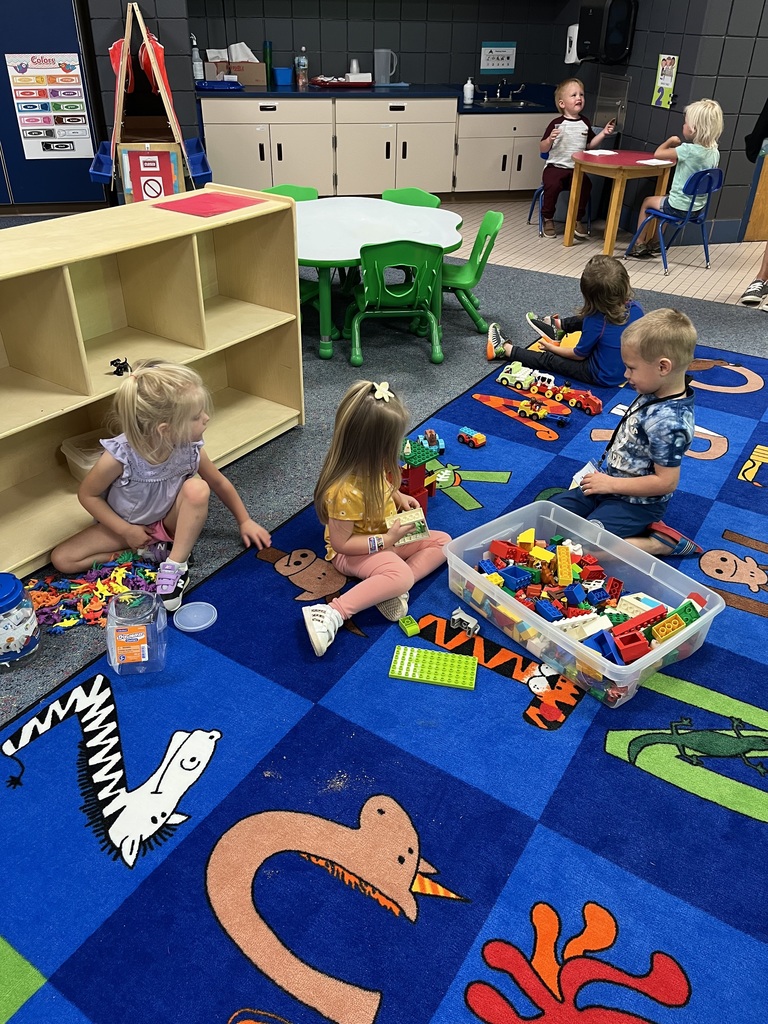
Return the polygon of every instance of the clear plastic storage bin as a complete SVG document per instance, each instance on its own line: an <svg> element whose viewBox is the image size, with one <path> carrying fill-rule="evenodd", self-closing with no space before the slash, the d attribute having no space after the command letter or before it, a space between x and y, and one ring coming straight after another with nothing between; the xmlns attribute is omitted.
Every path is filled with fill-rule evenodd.
<svg viewBox="0 0 768 1024"><path fill-rule="evenodd" d="M40 630L32 603L23 587L22 583L15 575L8 573L0 573L0 670L13 667L38 650Z"/></svg>
<svg viewBox="0 0 768 1024"><path fill-rule="evenodd" d="M533 656L540 659L610 706L616 707L630 699L644 680L665 667L686 658L702 645L713 619L726 605L720 596L662 561L638 549L603 529L549 502L539 501L520 508L455 539L446 545L451 590L474 609L497 625L503 632L528 649ZM622 580L625 594L641 592L673 608L679 606L692 591L704 599L704 609L698 619L639 659L628 665L618 665L577 641L564 635L553 625L515 599L473 568L477 563L488 556L490 542L495 539L511 540L532 527L537 538L547 539L559 533L582 545L585 554L595 554L607 574Z"/></svg>
<svg viewBox="0 0 768 1024"><path fill-rule="evenodd" d="M108 606L106 627L108 660L111 667L120 675L136 674L161 671L165 666L167 614L160 598L154 593L128 590L110 599Z"/></svg>
<svg viewBox="0 0 768 1024"><path fill-rule="evenodd" d="M100 437L110 436L102 430L95 430L64 440L61 445L61 450L67 461L70 472L76 480L82 481L98 460L104 450L99 441Z"/></svg>

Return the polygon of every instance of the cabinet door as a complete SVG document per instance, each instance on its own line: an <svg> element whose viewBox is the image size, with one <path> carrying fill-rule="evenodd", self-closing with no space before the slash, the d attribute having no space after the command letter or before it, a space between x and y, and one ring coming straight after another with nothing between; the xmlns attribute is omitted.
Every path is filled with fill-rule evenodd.
<svg viewBox="0 0 768 1024"><path fill-rule="evenodd" d="M221 184L258 190L272 185L272 177L269 126L262 124L207 124L205 137L207 157L212 169L214 182Z"/></svg>
<svg viewBox="0 0 768 1024"><path fill-rule="evenodd" d="M515 143L511 139L499 138L462 138L459 143L459 150L456 163L456 191L474 191L507 190L510 186L510 169L512 165L512 155Z"/></svg>
<svg viewBox="0 0 768 1024"><path fill-rule="evenodd" d="M332 126L328 124L273 124L270 128L273 185L288 183L316 188L321 195L333 195L333 143Z"/></svg>
<svg viewBox="0 0 768 1024"><path fill-rule="evenodd" d="M451 192L452 186L455 139L455 122L439 123L399 124L397 129L396 187L416 187L433 192Z"/></svg>
<svg viewBox="0 0 768 1024"><path fill-rule="evenodd" d="M395 125L390 123L369 124L337 124L337 195L367 195L380 194L383 190L395 187L395 171L397 134Z"/></svg>
<svg viewBox="0 0 768 1024"><path fill-rule="evenodd" d="M511 164L511 175L509 187L512 190L522 190L537 189L541 183L542 173L546 162L541 159L540 148L540 142L538 138L524 138L517 137L514 141Z"/></svg>

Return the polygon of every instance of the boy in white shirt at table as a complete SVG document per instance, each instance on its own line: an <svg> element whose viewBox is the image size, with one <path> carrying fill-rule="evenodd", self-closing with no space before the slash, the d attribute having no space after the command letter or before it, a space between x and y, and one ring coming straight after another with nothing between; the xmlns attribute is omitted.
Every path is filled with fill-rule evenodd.
<svg viewBox="0 0 768 1024"><path fill-rule="evenodd" d="M559 192L570 189L574 168L574 153L599 147L603 140L615 131L615 119L611 119L602 131L596 134L589 119L582 114L585 102L583 83L579 79L571 78L560 83L555 90L555 102L560 113L546 128L540 144L540 152L548 157L542 176L543 192L541 203L544 236L552 238L556 236L554 217ZM583 222L584 215L591 190L591 181L584 175L578 203L575 238L587 239L587 232Z"/></svg>

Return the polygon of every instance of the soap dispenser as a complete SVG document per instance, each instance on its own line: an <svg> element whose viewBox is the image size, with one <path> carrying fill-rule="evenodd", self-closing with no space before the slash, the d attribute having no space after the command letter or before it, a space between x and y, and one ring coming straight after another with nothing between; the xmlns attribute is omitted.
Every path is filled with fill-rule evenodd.
<svg viewBox="0 0 768 1024"><path fill-rule="evenodd" d="M463 87L463 98L464 104L469 105L473 104L475 88L473 82L471 75Z"/></svg>
<svg viewBox="0 0 768 1024"><path fill-rule="evenodd" d="M197 82L205 79L204 65L197 45L197 41L195 35L191 33L190 37L192 44L192 67L193 79Z"/></svg>

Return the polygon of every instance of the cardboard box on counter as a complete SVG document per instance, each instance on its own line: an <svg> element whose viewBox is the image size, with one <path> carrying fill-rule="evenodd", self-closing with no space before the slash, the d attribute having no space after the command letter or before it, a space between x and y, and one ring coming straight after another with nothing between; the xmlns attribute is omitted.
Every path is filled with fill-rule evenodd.
<svg viewBox="0 0 768 1024"><path fill-rule="evenodd" d="M205 62L205 74L207 81L223 80L224 75L236 75L239 82L244 85L266 88L266 64L259 62L240 62L217 61L213 62Z"/></svg>

